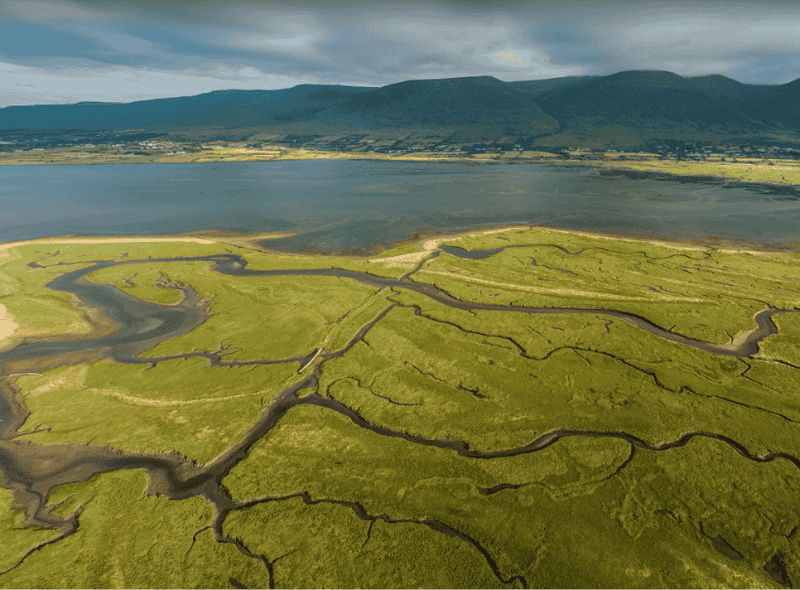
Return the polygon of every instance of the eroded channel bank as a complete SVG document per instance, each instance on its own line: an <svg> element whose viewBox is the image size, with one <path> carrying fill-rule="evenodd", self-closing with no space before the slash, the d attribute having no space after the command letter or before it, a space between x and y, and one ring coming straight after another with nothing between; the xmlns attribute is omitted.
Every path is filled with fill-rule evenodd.
<svg viewBox="0 0 800 590"><path fill-rule="evenodd" d="M249 270L245 259L231 254L210 256L102 262L58 276L47 285L52 289L73 294L88 308L100 308L113 326L97 337L43 339L22 344L0 354L0 389L8 405L0 419L0 465L3 486L13 490L16 504L26 509L26 523L58 530L60 539L77 530L77 516L61 519L54 517L45 506L50 490L57 485L86 480L95 474L123 469L140 469L149 476L148 492L178 499L201 495L215 506L217 514L214 529L217 540L237 544L222 534L221 523L227 513L245 506L229 496L220 482L246 455L248 450L278 423L282 416L295 405L310 404L338 412L362 428L379 435L401 438L413 444L437 447L467 457L487 459L536 452L567 436L617 437L631 444L632 454L637 449L660 451L684 445L695 436L710 437L725 442L746 458L761 462L784 458L800 469L800 460L783 452L756 456L734 440L713 433L689 432L674 441L650 443L622 432L555 429L520 447L490 452L474 451L463 441L427 439L368 422L355 411L337 401L313 392L300 397L301 390L316 389L321 364L348 351L395 305L390 305L378 316L363 326L341 350L284 359L244 361L227 361L212 353L188 353L166 357L145 357L140 354L164 340L188 333L208 318L208 304L189 287L183 287L184 300L176 306L163 306L138 300L109 285L90 282L85 277L92 272L115 265L185 261L208 262L216 272L236 277L307 276L333 276L353 279L376 289L411 289L445 305L462 310L536 314L563 314L586 313L612 315L661 338L721 355L743 357L756 353L760 341L778 331L771 316L796 310L767 309L755 315L756 327L737 346L701 342L666 330L641 317L609 309L516 307L469 303L453 297L434 286L415 282L408 276L394 279L339 269L297 270ZM14 385L13 374L42 371L66 364L111 357L117 362L153 364L170 358L200 356L217 365L232 365L313 362L313 371L282 391L240 441L208 465L199 466L176 454L169 455L122 453L108 448L91 445L39 445L14 439L27 414ZM441 533L458 537L478 548L500 582L527 585L521 576L502 576L490 554L475 540L439 521L415 521ZM348 504L360 518L375 519L355 503ZM272 566L264 562L271 575Z"/></svg>

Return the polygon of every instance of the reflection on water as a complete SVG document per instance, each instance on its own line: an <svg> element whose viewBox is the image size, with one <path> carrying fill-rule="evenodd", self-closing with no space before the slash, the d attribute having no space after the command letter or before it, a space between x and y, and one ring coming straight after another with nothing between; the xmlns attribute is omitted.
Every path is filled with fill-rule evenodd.
<svg viewBox="0 0 800 590"><path fill-rule="evenodd" d="M242 163L76 166L0 166L0 242L71 233L90 235L167 234L206 230L250 232L293 231L297 236L268 242L268 247L284 251L315 250L324 252L367 249L410 238L419 232L449 232L481 226L522 223L651 237L686 238L714 236L757 243L781 242L795 239L800 220L799 201L748 189L673 181L605 176L590 168L575 168L550 164L494 165L443 164L416 162L322 161L288 161L261 163Z"/></svg>

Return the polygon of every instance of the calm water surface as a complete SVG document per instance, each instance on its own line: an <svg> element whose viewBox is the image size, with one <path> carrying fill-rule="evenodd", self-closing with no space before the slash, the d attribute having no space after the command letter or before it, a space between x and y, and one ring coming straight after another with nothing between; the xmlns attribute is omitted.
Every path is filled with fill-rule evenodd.
<svg viewBox="0 0 800 590"><path fill-rule="evenodd" d="M649 237L680 238L719 237L757 243L796 241L800 224L800 200L763 193L756 190L659 180L601 176L596 170L544 164L514 165L486 165L353 161L286 161L282 162L66 166L0 166L0 242L66 234L91 235L128 235L169 234L205 230L234 230L242 232L296 231L296 236L264 244L281 251L319 250L325 252L363 249L407 239L421 231L448 231L510 223L526 223Z"/></svg>

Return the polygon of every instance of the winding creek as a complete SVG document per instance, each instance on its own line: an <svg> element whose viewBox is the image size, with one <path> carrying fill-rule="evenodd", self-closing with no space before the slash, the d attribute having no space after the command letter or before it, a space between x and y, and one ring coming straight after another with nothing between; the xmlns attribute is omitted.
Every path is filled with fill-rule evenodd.
<svg viewBox="0 0 800 590"><path fill-rule="evenodd" d="M281 498L269 497L240 502L230 497L220 483L250 448L277 424L284 414L297 405L308 404L334 411L350 419L355 425L381 436L400 438L412 443L448 450L462 456L489 460L539 451L566 437L615 437L631 444L630 461L637 449L659 451L685 445L695 437L708 437L724 442L745 458L763 463L783 458L800 469L800 459L784 453L753 454L734 440L715 433L689 432L675 440L651 443L623 432L554 429L519 447L487 452L470 449L466 442L419 437L372 423L344 404L314 392L299 397L300 391L317 387L321 363L344 354L398 303L392 303L379 315L363 326L340 351L310 351L307 356L268 360L228 361L213 353L193 352L165 357L146 357L141 354L160 342L189 332L208 318L208 304L190 287L183 287L184 299L180 304L165 306L138 300L109 285L91 282L85 278L89 273L114 265L184 261L208 262L213 271L234 277L331 276L352 279L376 289L411 289L445 305L461 310L532 314L589 314L615 317L663 339L716 354L739 358L755 354L762 339L777 332L772 316L797 310L766 309L755 315L755 328L738 342L721 345L692 339L657 326L643 317L608 309L557 307L540 308L479 304L462 301L431 285L414 282L409 275L396 279L333 268L314 270L249 270L244 259L233 254L196 257L93 262L89 267L68 271L49 282L48 288L76 296L87 320L96 328L92 336L80 337L65 336L26 342L0 354L0 468L3 486L13 490L17 504L26 507L26 523L57 530L60 539L78 530L77 517L57 519L45 505L50 490L57 485L86 480L95 474L125 469L140 469L148 475L148 492L178 499L201 495L217 509L211 528L218 541L234 544L244 553L262 561L272 579L273 562L252 554L240 542L223 534L222 523L229 512L259 503L297 497L307 504L327 502L348 506L364 521L415 522L475 546L501 583L528 586L522 575L504 576L488 551L471 537L437 520L394 520L386 515L370 515L360 504L337 499L313 498L305 491ZM208 465L196 465L179 455L125 453L92 445L37 445L17 438L27 413L14 383L17 374L39 372L62 365L108 358L124 363L153 364L170 358L202 357L214 365L245 365L299 362L312 368L279 394L241 440ZM502 484L481 492L487 494L520 486ZM469 257L486 257L476 253L465 253Z"/></svg>

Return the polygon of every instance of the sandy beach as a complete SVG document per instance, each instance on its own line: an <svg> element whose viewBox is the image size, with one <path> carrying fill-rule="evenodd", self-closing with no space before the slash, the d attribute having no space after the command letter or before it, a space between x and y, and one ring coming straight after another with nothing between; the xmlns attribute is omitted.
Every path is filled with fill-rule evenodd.
<svg viewBox="0 0 800 590"><path fill-rule="evenodd" d="M2 347L3 343L11 337L17 326L11 315L7 311L6 307L0 303L0 347Z"/></svg>
<svg viewBox="0 0 800 590"><path fill-rule="evenodd" d="M80 244L100 244L123 243L156 242L193 242L203 244L211 244L215 242L214 240L192 237L113 237L91 238L49 238L6 243L0 245L0 251L23 246L37 244L52 244L57 245Z"/></svg>

